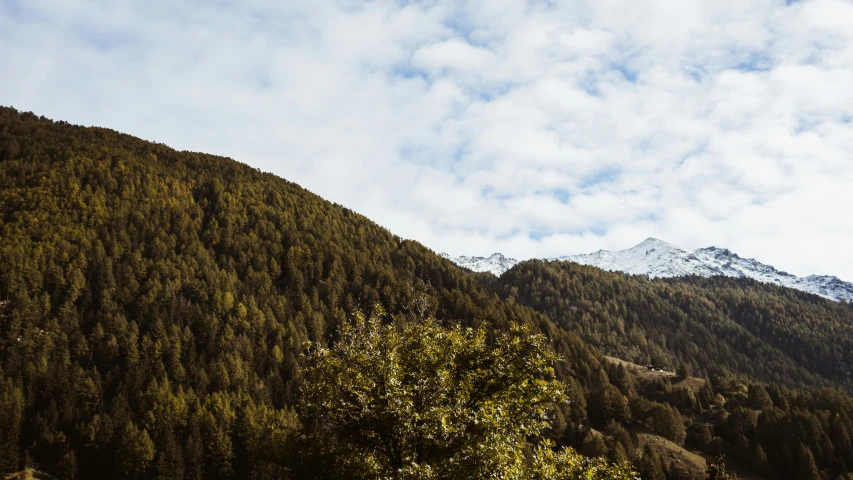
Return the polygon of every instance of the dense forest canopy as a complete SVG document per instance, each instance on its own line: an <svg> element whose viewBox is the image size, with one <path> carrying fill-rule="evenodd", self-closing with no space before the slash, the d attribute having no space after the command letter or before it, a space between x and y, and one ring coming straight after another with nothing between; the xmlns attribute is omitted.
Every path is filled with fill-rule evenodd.
<svg viewBox="0 0 853 480"><path fill-rule="evenodd" d="M414 241L403 240L360 215L322 199L292 183L225 158L172 149L102 128L84 128L3 107L0 111L0 473L34 467L59 478L334 478L343 454L327 458L328 447L352 445L342 431L315 420L324 414L308 394L323 384L309 363L311 348L329 351L363 339L347 337L347 326L379 305L381 324L433 325L442 336L466 327L486 333L469 348L500 348L500 335L521 328L546 341L554 379L566 395L545 408L547 425L527 438L523 458L530 478L555 478L555 465L593 465L565 447L637 469L644 478L695 478L647 441L649 435L709 455L728 454L729 464L766 478L848 478L853 464L853 402L844 390L850 388L851 307L789 290L742 281L690 279L652 282L570 264L526 262L498 278L466 272ZM680 377L651 378L605 359L602 354L678 367ZM409 345L411 330L401 329L399 343Z"/></svg>
<svg viewBox="0 0 853 480"><path fill-rule="evenodd" d="M829 301L814 295L749 279L688 277L650 280L643 276L629 276L567 262L528 261L518 265L500 277L492 286L501 296L544 313L560 327L578 333L584 340L608 354L639 363L657 363L674 367L685 362L694 371L729 375L792 386L839 386L849 390L853 387L853 304Z"/></svg>
<svg viewBox="0 0 853 480"><path fill-rule="evenodd" d="M557 352L568 361L557 366L557 377L583 383L606 377L592 349L530 309L501 301L475 278L415 242L400 239L360 215L319 198L296 185L229 159L171 149L102 128L82 128L5 108L0 111L0 297L1 301L0 352L4 405L13 413L3 419L4 471L33 462L70 475L242 478L248 475L263 476L267 461L246 450L253 418L293 408L299 402L298 377L305 342L330 343L347 317L380 304L390 315L436 316L466 325L505 329L520 323L547 334Z"/></svg>

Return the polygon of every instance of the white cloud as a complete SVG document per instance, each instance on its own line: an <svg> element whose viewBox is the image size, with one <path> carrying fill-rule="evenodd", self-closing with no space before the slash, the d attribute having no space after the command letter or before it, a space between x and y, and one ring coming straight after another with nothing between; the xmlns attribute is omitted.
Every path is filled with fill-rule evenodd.
<svg viewBox="0 0 853 480"><path fill-rule="evenodd" d="M393 0L288 2L268 0L211 4L207 2L13 0L0 4L0 52L7 74L0 77L0 103L59 119L106 126L181 148L227 155L275 173L367 215L397 233L454 254L504 253L520 258L581 253L602 248L626 248L652 235L689 248L715 244L799 274L828 273L853 281L853 222L846 221L853 207L853 95L853 4L843 0L808 0L788 5L781 0L529 1L502 0L397 2Z"/></svg>
<svg viewBox="0 0 853 480"><path fill-rule="evenodd" d="M435 74L440 74L443 70L448 69L477 74L483 71L493 59L494 55L485 48L474 46L459 38L454 38L419 48L412 56L411 61L413 66Z"/></svg>

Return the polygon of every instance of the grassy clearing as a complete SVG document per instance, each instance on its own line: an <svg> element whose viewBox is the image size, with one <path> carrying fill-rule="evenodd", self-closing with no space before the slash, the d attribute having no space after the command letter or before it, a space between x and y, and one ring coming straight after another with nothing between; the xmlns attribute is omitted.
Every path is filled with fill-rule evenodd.
<svg viewBox="0 0 853 480"><path fill-rule="evenodd" d="M613 357L605 356L606 360L614 364L621 365L633 372L640 377L646 379L669 378L673 386L685 386L693 391L700 391L706 380L696 377L688 377L684 379L677 376L676 373L669 371L653 371L645 369L643 366Z"/></svg>

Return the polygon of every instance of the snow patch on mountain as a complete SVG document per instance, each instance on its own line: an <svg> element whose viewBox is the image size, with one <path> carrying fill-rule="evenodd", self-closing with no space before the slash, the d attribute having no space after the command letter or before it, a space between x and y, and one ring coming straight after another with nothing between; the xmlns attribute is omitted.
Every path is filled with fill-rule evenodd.
<svg viewBox="0 0 853 480"><path fill-rule="evenodd" d="M444 252L439 255L448 259L460 266L478 272L490 272L497 276L499 276L519 262L514 259L506 257L499 253L495 253L488 257L467 256L451 257Z"/></svg>
<svg viewBox="0 0 853 480"><path fill-rule="evenodd" d="M612 251L600 250L595 253L560 257L557 260L570 261L612 271L620 271L631 274L647 274L653 277L673 277L694 274L708 276L716 274L714 269L705 264L696 254L685 251L676 246L654 238L649 238L634 247L619 251Z"/></svg>
<svg viewBox="0 0 853 480"><path fill-rule="evenodd" d="M650 238L631 248L617 251L601 250L588 254L565 256L546 260L570 261L607 270L657 277L674 277L692 275L708 277L718 275L734 277L746 277L819 295L828 299L853 301L853 283L843 281L834 276L816 275L798 277L752 259L743 258L725 248L709 247L689 251L655 238ZM488 257L445 257L463 267L480 272L488 271L498 276L519 262L496 253Z"/></svg>

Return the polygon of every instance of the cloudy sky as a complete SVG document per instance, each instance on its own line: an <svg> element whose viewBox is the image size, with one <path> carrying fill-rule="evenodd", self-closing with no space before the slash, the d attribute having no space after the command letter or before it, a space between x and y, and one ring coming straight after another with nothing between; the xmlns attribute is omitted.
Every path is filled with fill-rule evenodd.
<svg viewBox="0 0 853 480"><path fill-rule="evenodd" d="M828 273L853 281L853 1L847 0L766 1L762 0L479 0L473 1L233 0L0 0L0 104L79 124L105 126L182 149L226 155L281 176L366 215L400 235L453 255L503 253L521 259L627 248L652 235L684 247L723 246L796 274Z"/></svg>

